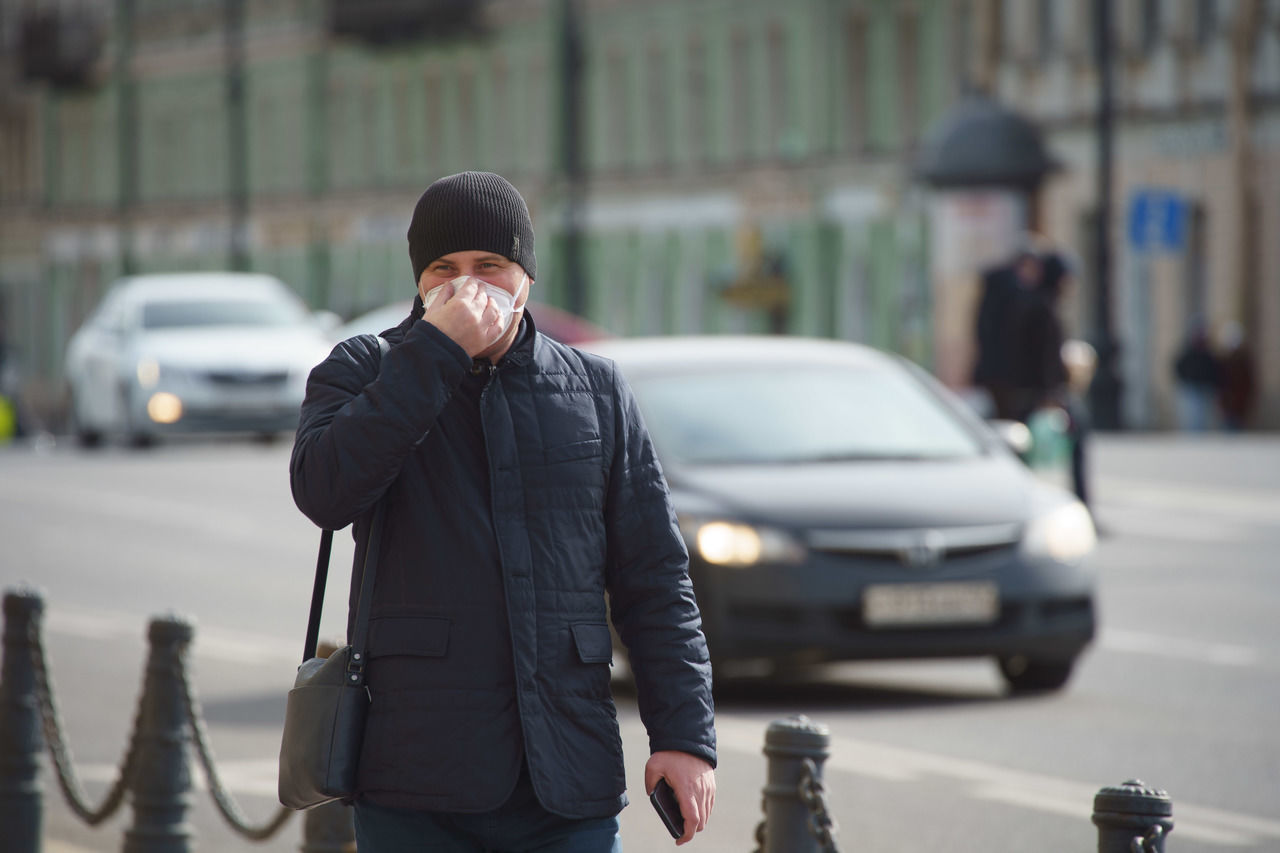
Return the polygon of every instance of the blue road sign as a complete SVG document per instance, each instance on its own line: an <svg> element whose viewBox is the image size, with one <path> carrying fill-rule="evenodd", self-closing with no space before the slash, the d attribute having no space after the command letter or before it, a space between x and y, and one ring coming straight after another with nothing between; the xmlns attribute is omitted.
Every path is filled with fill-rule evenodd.
<svg viewBox="0 0 1280 853"><path fill-rule="evenodd" d="M1173 190L1154 188L1143 188L1131 194L1128 212L1128 241L1134 249L1146 251L1180 251L1185 248L1187 240L1188 203L1185 197Z"/></svg>

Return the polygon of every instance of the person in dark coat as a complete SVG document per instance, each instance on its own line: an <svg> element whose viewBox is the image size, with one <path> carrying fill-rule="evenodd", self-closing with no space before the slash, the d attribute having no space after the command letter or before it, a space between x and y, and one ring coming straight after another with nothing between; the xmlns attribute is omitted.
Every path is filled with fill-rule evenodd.
<svg viewBox="0 0 1280 853"><path fill-rule="evenodd" d="M995 417L1008 420L1021 420L1025 413L1025 393L1019 392L1022 382L1019 346L1017 332L1030 302L1034 299L1042 277L1042 261L1038 252L1029 246L1020 249L1009 261L984 271L982 278L982 292L975 324L976 357L972 377L974 385L986 390L991 399Z"/></svg>
<svg viewBox="0 0 1280 853"><path fill-rule="evenodd" d="M627 802L618 724L610 689L611 639L607 611L627 649L651 752L644 774L647 792L663 777L674 789L686 824L682 844L705 827L714 800L716 759L710 663L687 567L688 557L658 460L629 388L612 362L540 335L525 305L536 278L533 227L519 191L497 174L468 172L439 179L424 192L413 211L407 239L418 294L410 317L382 335L391 346L384 356L374 335L345 340L310 376L291 462L291 487L298 507L318 525L337 529L352 524L358 556L368 540L373 507L385 501L385 517L370 621L367 674L371 702L357 777L356 830L360 853L436 850L571 853L620 850L617 815Z"/></svg>
<svg viewBox="0 0 1280 853"><path fill-rule="evenodd" d="M1011 334L1014 357L1013 381L1017 410L1016 418L1027 423L1037 411L1060 409L1066 416L1066 436L1070 444L1070 463L1073 491L1082 503L1089 506L1087 451L1091 429L1088 413L1079 392L1072 386L1070 373L1064 354L1065 334L1060 314L1062 301L1073 280L1071 267L1060 252L1050 250L1041 257L1035 286L1027 291L1017 305Z"/></svg>
<svg viewBox="0 0 1280 853"><path fill-rule="evenodd" d="M1220 377L1217 399L1224 425L1230 431L1240 431L1247 425L1256 401L1257 389L1253 355L1246 341L1240 324L1233 321L1227 324L1222 330L1222 351L1219 357Z"/></svg>
<svg viewBox="0 0 1280 853"><path fill-rule="evenodd" d="M1067 379L1067 371L1061 355L1064 336L1061 320L1058 315L1059 302L1068 277L1068 269L1060 254L1050 253L1037 260L1034 270L1020 277L1020 294L1011 302L1008 332L1010 369L1009 380L1013 390L1012 416L1024 421L1038 408L1058 402Z"/></svg>
<svg viewBox="0 0 1280 853"><path fill-rule="evenodd" d="M1178 387L1178 405L1179 425L1186 430L1200 432L1207 430L1210 425L1214 399L1221 385L1222 373L1221 363L1211 347L1207 331L1202 323L1196 322L1192 326L1183 345L1174 356L1173 371Z"/></svg>
<svg viewBox="0 0 1280 853"><path fill-rule="evenodd" d="M1013 264L1002 264L982 271L982 291L976 318L975 337L976 354L972 376L973 385L985 390L989 396L995 418L1012 419L1009 405L1010 369L1008 330L1010 309L1019 292Z"/></svg>

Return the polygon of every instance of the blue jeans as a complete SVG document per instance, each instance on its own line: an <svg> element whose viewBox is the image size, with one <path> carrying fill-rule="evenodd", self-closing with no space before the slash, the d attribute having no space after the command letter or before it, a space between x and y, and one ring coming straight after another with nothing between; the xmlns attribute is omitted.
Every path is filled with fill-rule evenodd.
<svg viewBox="0 0 1280 853"><path fill-rule="evenodd" d="M546 811L537 800L527 773L527 768L523 768L514 792L508 802L493 811L473 814L428 812L393 809L357 800L354 810L357 850L361 853L622 853L618 817L583 819L564 818Z"/></svg>

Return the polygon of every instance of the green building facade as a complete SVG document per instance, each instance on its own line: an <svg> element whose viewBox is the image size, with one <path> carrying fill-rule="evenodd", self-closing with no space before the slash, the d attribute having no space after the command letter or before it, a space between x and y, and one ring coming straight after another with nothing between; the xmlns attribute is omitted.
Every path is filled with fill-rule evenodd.
<svg viewBox="0 0 1280 853"><path fill-rule="evenodd" d="M404 235L414 200L431 180L466 168L500 171L524 192L535 216L540 274L534 298L573 309L618 335L781 331L859 340L930 362L928 239L923 201L909 179L910 156L921 133L957 95L961 4L942 0L576 0L497 0L475 5L469 28L426 25L410 37L381 42L334 33L334 0L119 0L101 7L102 52L76 85L24 78L10 67L0 82L0 322L30 381L35 407L57 416L65 341L111 281L126 272L245 267L276 273L318 307L349 316L414 292ZM581 160L576 174L566 159L566 27L578 24ZM571 286L567 252L580 245L581 286ZM4 0L8 39L22 4ZM243 243L235 244L237 210L246 216ZM227 23L243 1L243 30ZM568 240L570 220L580 223L580 241Z"/></svg>

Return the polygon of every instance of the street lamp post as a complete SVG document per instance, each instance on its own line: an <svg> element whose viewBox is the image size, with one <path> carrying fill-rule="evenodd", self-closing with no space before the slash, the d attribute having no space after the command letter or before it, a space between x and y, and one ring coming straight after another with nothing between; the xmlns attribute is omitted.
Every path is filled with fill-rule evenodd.
<svg viewBox="0 0 1280 853"><path fill-rule="evenodd" d="M566 301L567 310L577 315L585 314L585 285L582 267L582 223L585 192L585 168L583 150L583 86L584 56L577 0L562 0L560 166L564 183L564 208L563 237Z"/></svg>
<svg viewBox="0 0 1280 853"><path fill-rule="evenodd" d="M245 0L224 0L226 52L227 111L228 121L229 262L232 270L245 271L249 270L248 236L249 195L247 117L244 68Z"/></svg>
<svg viewBox="0 0 1280 853"><path fill-rule="evenodd" d="M1095 426L1102 429L1118 429L1122 426L1119 405L1121 386L1117 363L1119 347L1114 334L1111 286L1111 255L1113 116L1113 90L1111 0L1092 0L1098 87L1097 140L1097 206L1095 249L1095 263L1097 342L1097 369L1089 391L1091 410Z"/></svg>

